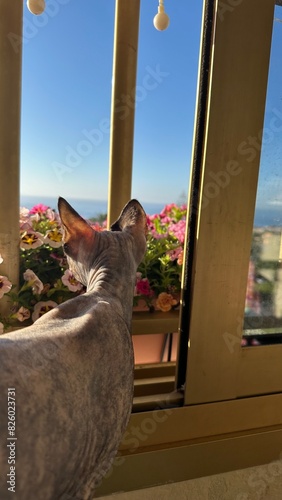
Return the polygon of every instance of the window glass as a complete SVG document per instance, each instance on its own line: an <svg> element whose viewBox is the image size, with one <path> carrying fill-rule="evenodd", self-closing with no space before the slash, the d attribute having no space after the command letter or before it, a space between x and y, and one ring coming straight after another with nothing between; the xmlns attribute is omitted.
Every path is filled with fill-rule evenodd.
<svg viewBox="0 0 282 500"><path fill-rule="evenodd" d="M274 16L272 42L264 123L264 129L258 132L257 137L249 137L242 145L242 154L247 155L250 163L261 150L260 168L251 252L249 267L245 309L245 316L243 345L261 345L276 342L281 344L282 338L282 172L281 168L282 150L282 76L281 55L282 33L282 6L276 6Z"/></svg>

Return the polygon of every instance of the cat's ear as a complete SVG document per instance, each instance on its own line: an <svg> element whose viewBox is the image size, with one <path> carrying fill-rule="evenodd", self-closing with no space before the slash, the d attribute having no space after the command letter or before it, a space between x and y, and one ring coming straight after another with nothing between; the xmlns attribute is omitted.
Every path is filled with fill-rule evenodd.
<svg viewBox="0 0 282 500"><path fill-rule="evenodd" d="M66 253L75 258L78 252L80 246L83 241L93 241L95 233L91 227L73 208L64 198L60 197L58 201L58 208L61 220L63 231L63 239L64 249Z"/></svg>
<svg viewBox="0 0 282 500"><path fill-rule="evenodd" d="M146 250L146 238L148 230L146 213L141 205L137 200L133 199L125 206L116 222L112 224L111 229L113 231L119 231L126 232L130 233L133 237L135 242L134 248L134 252L135 260L137 265L140 263L143 257Z"/></svg>
<svg viewBox="0 0 282 500"><path fill-rule="evenodd" d="M148 231L146 214L143 208L137 200L133 199L127 203L123 209L118 219L112 224L110 229L113 231L129 231L133 233L141 232L146 236Z"/></svg>

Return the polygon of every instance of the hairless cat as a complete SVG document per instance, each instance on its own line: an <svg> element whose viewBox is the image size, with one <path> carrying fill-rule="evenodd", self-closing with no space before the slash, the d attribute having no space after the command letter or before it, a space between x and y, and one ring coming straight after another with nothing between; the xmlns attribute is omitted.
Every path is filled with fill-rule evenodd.
<svg viewBox="0 0 282 500"><path fill-rule="evenodd" d="M137 267L146 251L146 215L138 201L131 199L109 231L96 232L63 198L59 198L58 206L64 234L63 241L70 269L78 280L86 286L86 292L61 304L41 317L30 327L0 336L0 500L12 498L19 500L92 500L97 486L110 468L127 425L132 408L134 358L130 331L131 325L133 293Z"/></svg>

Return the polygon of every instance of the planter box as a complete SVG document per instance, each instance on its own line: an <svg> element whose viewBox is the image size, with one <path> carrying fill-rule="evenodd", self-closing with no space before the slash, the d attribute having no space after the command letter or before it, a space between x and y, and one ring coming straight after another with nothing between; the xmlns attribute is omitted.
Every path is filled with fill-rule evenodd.
<svg viewBox="0 0 282 500"><path fill-rule="evenodd" d="M176 360L178 337L179 310L173 310L166 313L159 311L151 312L133 311L132 324L132 330L135 359L135 364L157 363L165 361L172 361Z"/></svg>

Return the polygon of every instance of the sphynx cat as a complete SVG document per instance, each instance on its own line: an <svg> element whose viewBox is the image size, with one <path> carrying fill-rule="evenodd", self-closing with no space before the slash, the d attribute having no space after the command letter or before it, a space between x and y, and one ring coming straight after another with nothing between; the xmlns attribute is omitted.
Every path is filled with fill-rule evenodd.
<svg viewBox="0 0 282 500"><path fill-rule="evenodd" d="M133 294L137 267L146 251L146 215L138 201L132 200L125 206L119 218L111 227L110 231L96 232L63 198L59 198L58 206L64 234L63 243L70 269L76 278L87 287L85 293L63 303L39 318L32 326L0 336L0 499L35 500L92 500L97 486L110 468L127 425L132 408L134 359L130 331L131 325Z"/></svg>

